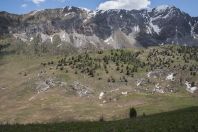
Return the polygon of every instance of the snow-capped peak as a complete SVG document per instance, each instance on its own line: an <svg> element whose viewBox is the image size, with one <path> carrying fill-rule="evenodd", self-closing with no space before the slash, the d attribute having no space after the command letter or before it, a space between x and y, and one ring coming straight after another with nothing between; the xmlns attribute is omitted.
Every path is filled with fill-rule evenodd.
<svg viewBox="0 0 198 132"><path fill-rule="evenodd" d="M67 6L63 9L66 9L71 10L72 8L72 6Z"/></svg>
<svg viewBox="0 0 198 132"><path fill-rule="evenodd" d="M80 7L80 9L86 11L86 12L90 12L93 11L87 8L81 7Z"/></svg>
<svg viewBox="0 0 198 132"><path fill-rule="evenodd" d="M32 16L38 13L38 12L45 11L43 10L35 10L31 12L30 11L29 15Z"/></svg>
<svg viewBox="0 0 198 132"><path fill-rule="evenodd" d="M160 12L162 12L174 6L164 5L159 5L161 6L157 6L155 9L155 11Z"/></svg>

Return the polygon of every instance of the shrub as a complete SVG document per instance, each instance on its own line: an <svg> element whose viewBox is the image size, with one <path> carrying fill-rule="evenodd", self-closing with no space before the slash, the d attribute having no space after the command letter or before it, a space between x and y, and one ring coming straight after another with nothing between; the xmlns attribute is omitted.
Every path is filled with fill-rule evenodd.
<svg viewBox="0 0 198 132"><path fill-rule="evenodd" d="M137 117L137 113L135 108L130 108L129 115L129 117L130 119L135 118Z"/></svg>
<svg viewBox="0 0 198 132"><path fill-rule="evenodd" d="M115 83L115 79L113 78L111 79L113 83Z"/></svg>
<svg viewBox="0 0 198 132"><path fill-rule="evenodd" d="M191 85L191 87L194 87L195 86L195 82L192 82Z"/></svg>
<svg viewBox="0 0 198 132"><path fill-rule="evenodd" d="M102 117L101 115L99 121L102 122L104 122L104 118L102 114Z"/></svg>
<svg viewBox="0 0 198 132"><path fill-rule="evenodd" d="M60 70L62 71L64 68L65 67L61 67Z"/></svg>

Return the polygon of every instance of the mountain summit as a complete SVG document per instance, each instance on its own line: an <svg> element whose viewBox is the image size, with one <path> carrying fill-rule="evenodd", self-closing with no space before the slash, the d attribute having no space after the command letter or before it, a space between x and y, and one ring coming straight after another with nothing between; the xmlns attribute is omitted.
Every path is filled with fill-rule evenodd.
<svg viewBox="0 0 198 132"><path fill-rule="evenodd" d="M54 9L48 9L37 11L33 11L27 14L20 15L12 14L5 12L0 12L0 36L7 35L11 35L22 40L26 42L31 41L35 36L40 35L42 42L49 41L53 41L54 35L58 35L62 42L66 42L71 44L77 47L82 47L90 44L94 46L102 48L106 47L119 48L127 48L137 46L149 46L163 44L197 45L198 39L198 17L192 17L186 13L175 7L171 6L162 5L157 7L150 10L145 9L141 10L113 10L101 11L103 10L93 11L81 8L73 7L69 7Z"/></svg>

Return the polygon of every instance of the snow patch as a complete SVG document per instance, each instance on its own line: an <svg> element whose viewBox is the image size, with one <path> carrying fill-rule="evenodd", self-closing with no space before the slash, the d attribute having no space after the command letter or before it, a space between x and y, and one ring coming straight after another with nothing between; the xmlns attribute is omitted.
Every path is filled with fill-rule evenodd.
<svg viewBox="0 0 198 132"><path fill-rule="evenodd" d="M151 18L149 24L150 26L153 30L155 32L158 34L162 31L161 30L158 25L154 25L153 22L153 18Z"/></svg>
<svg viewBox="0 0 198 132"><path fill-rule="evenodd" d="M36 15L38 12L45 11L42 9L40 10L36 10L29 13L30 16Z"/></svg>
<svg viewBox="0 0 198 132"><path fill-rule="evenodd" d="M100 101L102 98L103 100L104 93L105 92L101 92L99 96Z"/></svg>
<svg viewBox="0 0 198 132"><path fill-rule="evenodd" d="M138 80L136 85L139 86L140 86L143 81L142 79L140 80ZM150 76L150 75L149 74L149 76Z"/></svg>
<svg viewBox="0 0 198 132"><path fill-rule="evenodd" d="M81 7L80 8L80 9L86 11L86 12L90 12L91 10L87 8Z"/></svg>
<svg viewBox="0 0 198 132"><path fill-rule="evenodd" d="M38 11L39 10L36 10L32 12L28 15L32 16L35 15Z"/></svg>
<svg viewBox="0 0 198 132"><path fill-rule="evenodd" d="M152 29L148 26L146 26L146 33L148 34L152 34Z"/></svg>
<svg viewBox="0 0 198 132"><path fill-rule="evenodd" d="M161 89L159 84L160 83L156 84L154 90L153 88L153 92L161 93L161 94L165 93L163 89Z"/></svg>
<svg viewBox="0 0 198 132"><path fill-rule="evenodd" d="M191 35L195 40L197 38L195 32L194 31L195 27L193 26L192 25L190 21L189 24L191 28Z"/></svg>
<svg viewBox="0 0 198 132"><path fill-rule="evenodd" d="M106 42L109 46L110 44L113 40L112 36L111 36L105 40L104 39L105 44Z"/></svg>
<svg viewBox="0 0 198 132"><path fill-rule="evenodd" d="M174 81L174 77L175 78L173 73L169 74L166 78L166 80L169 80Z"/></svg>
<svg viewBox="0 0 198 132"><path fill-rule="evenodd" d="M134 32L139 33L140 31L139 25L135 26L134 25L133 30Z"/></svg>
<svg viewBox="0 0 198 132"><path fill-rule="evenodd" d="M147 76L149 79L151 77L151 73L153 72L149 72L148 71Z"/></svg>
<svg viewBox="0 0 198 132"><path fill-rule="evenodd" d="M52 44L53 42L53 37L51 35L50 40Z"/></svg>
<svg viewBox="0 0 198 132"><path fill-rule="evenodd" d="M153 77L151 78L157 78L157 75L156 77L155 72L148 72L147 77L149 78Z"/></svg>
<svg viewBox="0 0 198 132"><path fill-rule="evenodd" d="M104 99L103 103L107 103L106 99L105 101Z"/></svg>
<svg viewBox="0 0 198 132"><path fill-rule="evenodd" d="M171 13L171 12L170 12L161 18L166 19L169 17L170 17Z"/></svg>
<svg viewBox="0 0 198 132"><path fill-rule="evenodd" d="M192 87L190 83L187 81L185 82L187 83L185 83L187 87L186 88L187 91L191 93L193 93L198 90L198 88L196 86Z"/></svg>
<svg viewBox="0 0 198 132"><path fill-rule="evenodd" d="M30 40L30 42L33 41L33 37L31 37Z"/></svg>
<svg viewBox="0 0 198 132"><path fill-rule="evenodd" d="M70 13L67 13L64 15L65 17L70 15Z"/></svg>
<svg viewBox="0 0 198 132"><path fill-rule="evenodd" d="M128 95L128 92L123 92L120 94L124 95Z"/></svg>
<svg viewBox="0 0 198 132"><path fill-rule="evenodd" d="M137 81L137 86L140 86L141 85L141 81L139 81L138 83Z"/></svg>
<svg viewBox="0 0 198 132"><path fill-rule="evenodd" d="M95 11L89 11L88 14L87 18L84 20L83 19L83 23L85 23L97 14L96 13Z"/></svg>
<svg viewBox="0 0 198 132"><path fill-rule="evenodd" d="M117 89L109 91L110 93L115 92L119 90L119 88L117 88Z"/></svg>
<svg viewBox="0 0 198 132"><path fill-rule="evenodd" d="M159 83L154 86L158 89L160 88Z"/></svg>
<svg viewBox="0 0 198 132"><path fill-rule="evenodd" d="M62 46L62 44L58 44L60 45L57 45L57 48L61 46Z"/></svg>

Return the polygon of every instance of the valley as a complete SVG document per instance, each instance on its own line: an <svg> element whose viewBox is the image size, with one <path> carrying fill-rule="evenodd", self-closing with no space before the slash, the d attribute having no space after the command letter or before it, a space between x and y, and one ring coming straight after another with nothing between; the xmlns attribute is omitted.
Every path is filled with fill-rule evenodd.
<svg viewBox="0 0 198 132"><path fill-rule="evenodd" d="M140 116L144 114L148 115L158 113L170 111L190 107L197 106L198 97L197 94L197 69L197 47L187 47L172 45L167 45L158 47L110 50L87 51L80 53L64 55L52 55L42 54L38 56L9 53L1 58L0 73L0 95L1 101L0 106L0 123L36 123L68 121L80 121L84 120L91 121L98 121L102 115L105 120L117 120L127 118L128 114L129 108L134 107ZM9 48L5 50L9 51Z"/></svg>
<svg viewBox="0 0 198 132"><path fill-rule="evenodd" d="M9 12L10 9L5 11L0 11L0 131L5 132L57 132L69 131L92 132L98 131L103 132L120 132L129 131L142 132L146 131L175 132L196 132L198 128L197 124L198 120L198 30L198 17L194 16L173 5L160 5L151 9L154 5L150 5L152 0L144 0L147 4L147 6L136 7L135 3L143 4L140 0L136 1L132 0L105 0L91 10L84 8L72 6L66 6L62 8L60 2L67 2L63 0L53 0L54 9L47 9L44 3L51 5L50 1L46 0L29 0L22 3L21 8L30 10L19 15L16 11ZM4 2L0 7L4 4L11 7L16 5ZM59 3L56 7L54 3ZM115 5L108 3L118 3ZM42 2L43 6L39 6Z"/></svg>

